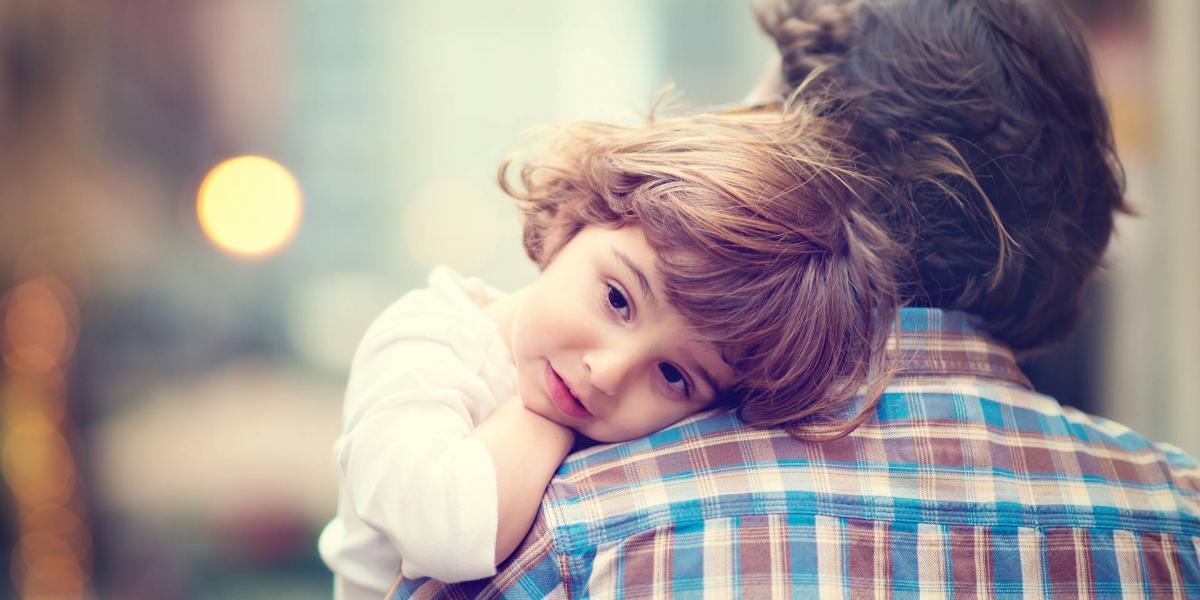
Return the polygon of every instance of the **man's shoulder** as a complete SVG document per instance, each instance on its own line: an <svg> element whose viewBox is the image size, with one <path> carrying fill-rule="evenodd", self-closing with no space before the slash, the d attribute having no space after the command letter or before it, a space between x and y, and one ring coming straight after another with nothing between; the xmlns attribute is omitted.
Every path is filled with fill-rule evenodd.
<svg viewBox="0 0 1200 600"><path fill-rule="evenodd" d="M892 387L880 402L873 417L848 436L829 442L802 442L779 430L752 429L728 412L702 413L640 440L594 447L569 456L551 482L543 502L544 518L558 550L582 553L640 531L725 518L816 515L850 519L955 526L1005 525L1015 527L1090 527L1200 534L1200 469L1194 459L1168 446L1152 443L1109 421L1063 408L1051 400L1024 389L977 380L945 384L917 383Z"/></svg>
<svg viewBox="0 0 1200 600"><path fill-rule="evenodd" d="M587 593L608 598L617 587L629 598L663 589L684 590L706 585L743 587L774 580L776 549L788 557L787 582L794 589L815 591L827 579L913 587L923 574L911 564L912 549L925 544L933 557L955 557L953 565L978 564L1060 569L1043 577L1059 591L1119 560L1136 560L1151 570L1170 564L1200 540L1200 474L1193 459L1147 440L1114 423L1073 411L1027 389L992 380L906 381L891 387L871 419L848 436L831 442L804 442L779 431L751 429L730 412L703 412L648 437L624 443L594 446L568 456L550 484L532 533L493 580L455 586L403 581L400 597L567 597ZM1029 573L981 571L996 580L979 589L1006 589ZM1093 558L1074 572L1060 568L1081 552ZM874 557L866 562L842 560L845 556Z"/></svg>

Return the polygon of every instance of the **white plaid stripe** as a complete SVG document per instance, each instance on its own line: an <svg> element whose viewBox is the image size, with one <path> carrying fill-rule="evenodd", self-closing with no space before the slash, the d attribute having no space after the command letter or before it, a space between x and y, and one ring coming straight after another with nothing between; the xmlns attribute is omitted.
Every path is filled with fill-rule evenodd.
<svg viewBox="0 0 1200 600"><path fill-rule="evenodd" d="M818 516L815 521L815 535L818 559L818 575L820 600L844 600L844 580L846 569L843 559L843 553L845 549L842 538L843 525L840 519Z"/></svg>
<svg viewBox="0 0 1200 600"><path fill-rule="evenodd" d="M654 598L670 598L672 586L672 577L670 561L673 544L673 529L665 528L661 535L655 536L653 543L653 581L652 586Z"/></svg>
<svg viewBox="0 0 1200 600"><path fill-rule="evenodd" d="M587 583L588 589L600 597L616 597L617 591L620 587L620 583L617 579L618 565L621 557L620 553L598 551ZM614 545L619 542L610 542Z"/></svg>
<svg viewBox="0 0 1200 600"><path fill-rule="evenodd" d="M734 578L736 571L734 567L735 562L733 554L736 550L733 545L729 519L719 519L706 524L703 535L705 551L703 558L703 571L705 581L713 581L715 585L703 587L703 600L732 600L737 589Z"/></svg>
<svg viewBox="0 0 1200 600"><path fill-rule="evenodd" d="M919 582L919 596L921 600L946 600L945 586L947 579L947 567L945 560L946 543L941 526L936 524L926 523L918 526L917 535L917 551Z"/></svg>
<svg viewBox="0 0 1200 600"><path fill-rule="evenodd" d="M1044 538L1043 534L1039 531L1027 528L1021 528L1018 533L1019 552L1020 556L1024 600L1044 600L1042 580L1044 569L1042 562L1042 554Z"/></svg>
<svg viewBox="0 0 1200 600"><path fill-rule="evenodd" d="M976 582L976 600L983 600L988 597L994 580L990 558L990 548L987 543L989 537L987 529L977 529L973 537L974 547Z"/></svg>
<svg viewBox="0 0 1200 600"><path fill-rule="evenodd" d="M1115 552L1122 585L1122 594L1127 597L1136 598L1145 598L1146 594L1143 586L1144 574L1140 544L1139 540L1131 532L1123 530L1116 530L1113 535Z"/></svg>
<svg viewBox="0 0 1200 600"><path fill-rule="evenodd" d="M890 558L891 548L888 542L889 532L885 524L880 522L876 522L872 524L874 537L873 542L874 571L873 577L876 584L874 588L874 600L888 600L890 591L888 587L877 582L884 582L889 580L891 563Z"/></svg>
<svg viewBox="0 0 1200 600"><path fill-rule="evenodd" d="M787 575L789 568L788 561L787 528L782 515L769 515L767 519L769 550L770 582L771 599L777 599L790 598L790 588Z"/></svg>

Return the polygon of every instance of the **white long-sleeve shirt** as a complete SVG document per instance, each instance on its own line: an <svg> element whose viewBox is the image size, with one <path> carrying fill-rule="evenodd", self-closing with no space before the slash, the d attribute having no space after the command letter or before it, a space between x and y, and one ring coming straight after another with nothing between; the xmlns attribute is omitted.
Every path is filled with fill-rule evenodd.
<svg viewBox="0 0 1200 600"><path fill-rule="evenodd" d="M494 575L498 506L496 476L490 455L481 442L466 435L502 401L516 395L516 370L508 350L495 325L480 309L503 294L475 278L464 278L445 267L435 268L429 276L428 287L410 292L386 309L368 329L353 360L343 408L343 431L334 448L342 478L337 516L324 528L319 541L320 555L335 574L335 597L346 600L383 598L399 573L409 578L430 577L453 583Z"/></svg>

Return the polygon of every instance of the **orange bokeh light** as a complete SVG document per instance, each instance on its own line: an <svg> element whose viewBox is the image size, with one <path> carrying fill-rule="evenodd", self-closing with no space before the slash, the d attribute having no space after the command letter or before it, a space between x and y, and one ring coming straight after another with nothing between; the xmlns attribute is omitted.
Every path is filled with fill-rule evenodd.
<svg viewBox="0 0 1200 600"><path fill-rule="evenodd" d="M0 420L7 421L9 428L32 419L39 419L57 426L63 421L67 410L65 382L61 371L52 371L32 377L11 377L0 381Z"/></svg>
<svg viewBox="0 0 1200 600"><path fill-rule="evenodd" d="M3 361L9 368L22 373L47 373L63 365L73 353L77 335L78 321L78 306L69 289L60 281L51 277L40 277L22 283L12 290L5 304L3 334Z"/></svg>
<svg viewBox="0 0 1200 600"><path fill-rule="evenodd" d="M68 557L46 555L34 557L28 560L28 564L21 575L23 579L19 584L23 598L29 599L38 598L83 598L83 591L88 579L86 572L78 561Z"/></svg>
<svg viewBox="0 0 1200 600"><path fill-rule="evenodd" d="M30 419L22 423L11 424L4 441L2 466L4 475L17 501L23 505L34 506L49 503L60 503L66 500L74 490L77 476L69 446L59 430L48 422L37 419Z"/></svg>
<svg viewBox="0 0 1200 600"><path fill-rule="evenodd" d="M27 506L18 517L21 530L27 532L22 538L48 535L66 544L72 549L73 555L84 561L90 554L91 538L82 514L64 504L50 504L39 506ZM30 540L40 540L46 538L31 537ZM22 551L23 555L29 551Z"/></svg>

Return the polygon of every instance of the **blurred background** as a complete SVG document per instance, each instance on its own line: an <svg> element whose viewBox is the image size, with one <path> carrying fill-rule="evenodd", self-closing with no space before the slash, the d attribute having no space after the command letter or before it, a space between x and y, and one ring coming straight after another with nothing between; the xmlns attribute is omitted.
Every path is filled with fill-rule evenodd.
<svg viewBox="0 0 1200 600"><path fill-rule="evenodd" d="M528 281L536 273L521 251L516 212L493 182L498 162L535 124L572 119L636 120L666 83L674 83L685 105L700 107L739 100L774 51L754 24L748 4L726 0L474 1L207 0L203 2L0 0L0 424L3 478L0 559L11 574L0 589L3 598L328 598L331 578L316 555L315 536L334 510L337 482L331 447L339 428L341 391L352 351L370 319L440 262L508 289ZM1114 120L1138 218L1123 218L1104 273L1091 289L1092 316L1066 346L1027 365L1041 390L1200 455L1200 207L1200 40L1200 5L1190 0L1078 0Z"/></svg>

